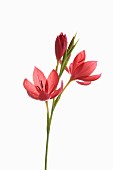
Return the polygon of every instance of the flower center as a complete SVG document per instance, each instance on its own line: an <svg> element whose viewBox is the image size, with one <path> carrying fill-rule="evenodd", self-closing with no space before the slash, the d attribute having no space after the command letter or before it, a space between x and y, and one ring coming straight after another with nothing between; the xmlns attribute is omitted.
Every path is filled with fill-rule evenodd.
<svg viewBox="0 0 113 170"><path fill-rule="evenodd" d="M35 86L38 92L41 92L43 89L43 84L41 79L40 84L40 88L39 86Z"/></svg>
<svg viewBox="0 0 113 170"><path fill-rule="evenodd" d="M40 83L42 90L43 88L43 84L41 79Z"/></svg>

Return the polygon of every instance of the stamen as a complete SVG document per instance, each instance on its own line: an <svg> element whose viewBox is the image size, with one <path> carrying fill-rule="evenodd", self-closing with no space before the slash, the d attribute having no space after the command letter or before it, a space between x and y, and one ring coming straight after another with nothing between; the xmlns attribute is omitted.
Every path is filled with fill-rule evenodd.
<svg viewBox="0 0 113 170"><path fill-rule="evenodd" d="M48 85L46 81L45 88L46 93L48 90Z"/></svg>
<svg viewBox="0 0 113 170"><path fill-rule="evenodd" d="M40 83L43 90L43 85L42 81Z"/></svg>
<svg viewBox="0 0 113 170"><path fill-rule="evenodd" d="M40 92L41 90L39 86L36 86L37 91Z"/></svg>

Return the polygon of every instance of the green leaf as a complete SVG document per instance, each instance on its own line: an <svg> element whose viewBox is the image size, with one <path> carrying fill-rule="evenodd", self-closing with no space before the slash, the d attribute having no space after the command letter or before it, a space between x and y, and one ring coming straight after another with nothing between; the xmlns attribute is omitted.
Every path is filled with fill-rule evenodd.
<svg viewBox="0 0 113 170"><path fill-rule="evenodd" d="M68 48L65 53L63 57L61 66L59 76L60 78L62 76L63 72L64 71L66 66L67 66L69 60L72 52L75 47L77 44L79 40L79 38L76 42L75 44L74 41L76 37L77 33L76 33L74 37L72 39L68 47Z"/></svg>
<svg viewBox="0 0 113 170"><path fill-rule="evenodd" d="M63 71L65 66L65 63L67 59L67 49L63 57L60 70L59 77L60 75Z"/></svg>
<svg viewBox="0 0 113 170"><path fill-rule="evenodd" d="M74 41L76 37L77 33L76 33L74 37L72 39L68 47L68 50L70 50L70 48L74 45Z"/></svg>
<svg viewBox="0 0 113 170"><path fill-rule="evenodd" d="M68 49L67 53L68 57L70 55L77 44L79 40L79 38L74 45L69 48L71 49Z"/></svg>

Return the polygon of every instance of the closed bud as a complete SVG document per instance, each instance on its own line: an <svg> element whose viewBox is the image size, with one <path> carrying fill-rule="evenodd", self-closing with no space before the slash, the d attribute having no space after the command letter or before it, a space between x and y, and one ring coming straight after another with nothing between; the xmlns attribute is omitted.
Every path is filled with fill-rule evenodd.
<svg viewBox="0 0 113 170"><path fill-rule="evenodd" d="M61 34L57 36L55 43L55 49L56 59L59 61L64 54L67 48L67 38L65 34L64 36L62 32Z"/></svg>

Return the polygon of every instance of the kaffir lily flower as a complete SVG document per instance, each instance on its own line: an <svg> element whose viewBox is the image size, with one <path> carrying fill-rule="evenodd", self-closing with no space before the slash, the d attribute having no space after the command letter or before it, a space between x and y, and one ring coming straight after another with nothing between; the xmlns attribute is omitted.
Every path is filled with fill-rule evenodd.
<svg viewBox="0 0 113 170"><path fill-rule="evenodd" d="M67 48L67 38L65 34L64 36L62 32L59 36L57 36L55 43L55 49L56 59L59 61L64 54Z"/></svg>
<svg viewBox="0 0 113 170"><path fill-rule="evenodd" d="M90 81L94 81L100 78L101 74L95 75L91 75L96 68L97 66L97 61L89 61L85 62L86 54L85 56L85 51L83 51L79 53L78 54L74 59L72 63L70 65L68 71L66 67L66 69L71 75L70 80L82 80L80 81L75 81L78 83L82 85L88 85L92 82Z"/></svg>
<svg viewBox="0 0 113 170"><path fill-rule="evenodd" d="M60 88L56 90L59 80L59 78L57 72L54 70L53 69L46 80L46 78L42 71L35 67L33 73L33 78L34 84L32 84L29 80L25 79L24 80L23 85L24 87L27 91L28 95L34 99L43 101L47 101L46 100L54 98L62 92L63 88L63 83L62 81L61 86Z"/></svg>

